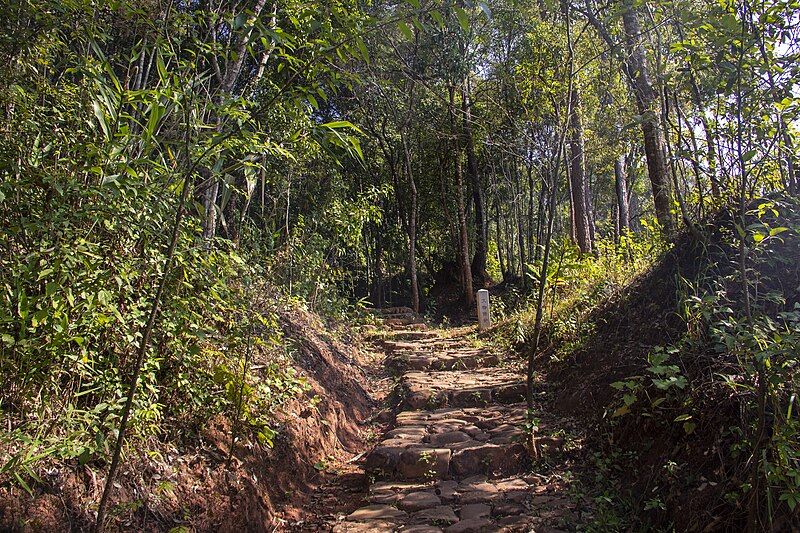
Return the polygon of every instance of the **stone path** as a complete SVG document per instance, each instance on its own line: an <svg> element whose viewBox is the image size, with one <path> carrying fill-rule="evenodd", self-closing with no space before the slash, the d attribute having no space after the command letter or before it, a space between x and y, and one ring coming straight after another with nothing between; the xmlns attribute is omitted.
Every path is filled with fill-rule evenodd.
<svg viewBox="0 0 800 533"><path fill-rule="evenodd" d="M447 338L418 325L404 308L389 313L386 322L395 330L381 341L387 353L387 363L397 377L398 412L392 426L366 457L364 467L370 481L366 505L347 515L332 528L335 533L396 531L424 533L433 532L555 531L569 520L576 506L564 494L558 484L529 472L531 454L526 443L524 386L519 369L504 366L497 355L475 345L463 336Z"/></svg>

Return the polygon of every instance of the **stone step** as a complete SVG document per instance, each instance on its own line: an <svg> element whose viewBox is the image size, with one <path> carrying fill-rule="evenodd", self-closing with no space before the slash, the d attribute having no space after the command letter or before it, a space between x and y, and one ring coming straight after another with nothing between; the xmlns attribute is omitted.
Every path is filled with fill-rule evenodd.
<svg viewBox="0 0 800 533"><path fill-rule="evenodd" d="M384 316L391 315L401 315L406 314L415 315L414 311L410 308L405 306L394 306L396 307L391 307L374 309L373 312L380 315Z"/></svg>
<svg viewBox="0 0 800 533"><path fill-rule="evenodd" d="M385 325L393 327L398 326L425 325L420 318L413 316L391 316L384 319L383 322Z"/></svg>
<svg viewBox="0 0 800 533"><path fill-rule="evenodd" d="M528 462L528 452L525 445L525 434L522 428L525 420L525 405L520 404L505 406L491 406L483 408L447 408L430 411L406 411L398 414L395 428L386 434L383 441L370 452L365 461L365 468L369 474L381 479L450 479L479 474L496 477L520 472Z"/></svg>
<svg viewBox="0 0 800 533"><path fill-rule="evenodd" d="M573 502L550 493L550 487L539 477L532 475L491 479L477 474L460 480L443 480L424 482L377 482L370 485L368 499L370 504L353 512L341 523L334 528L334 532L377 531L443 531L448 533L461 532L502 531L506 532L529 531L534 527L558 526L576 507ZM538 511L538 507L544 507L543 513Z"/></svg>
<svg viewBox="0 0 800 533"><path fill-rule="evenodd" d="M436 338L416 339L407 340L384 336L381 343L386 350L391 352L402 351L412 351L439 352L451 350L468 350L472 348L456 340L444 340Z"/></svg>
<svg viewBox="0 0 800 533"><path fill-rule="evenodd" d="M517 372L499 368L482 368L468 371L415 371L404 374L401 381L401 387L404 406L410 409L416 409L444 407L475 407L488 405L493 403L510 404L525 400L525 384Z"/></svg>
<svg viewBox="0 0 800 533"><path fill-rule="evenodd" d="M410 341L415 340L438 339L439 334L433 331L421 330L417 330L406 327L408 328L395 330L391 332L384 337L384 341L399 341L403 340Z"/></svg>
<svg viewBox="0 0 800 533"><path fill-rule="evenodd" d="M425 370L471 370L499 365L499 356L480 349L469 349L455 350L451 349L441 352L434 350L415 350L410 348L400 349L395 346L392 354L387 357L387 365L393 370L397 372L412 370L420 371Z"/></svg>

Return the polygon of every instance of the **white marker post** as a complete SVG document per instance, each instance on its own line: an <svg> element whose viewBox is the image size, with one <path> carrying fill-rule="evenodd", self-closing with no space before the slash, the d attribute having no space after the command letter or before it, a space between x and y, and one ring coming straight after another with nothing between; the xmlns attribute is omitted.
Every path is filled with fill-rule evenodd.
<svg viewBox="0 0 800 533"><path fill-rule="evenodd" d="M488 329L491 325L490 309L489 304L489 292L485 289L481 289L477 291L477 306L479 329L481 331Z"/></svg>

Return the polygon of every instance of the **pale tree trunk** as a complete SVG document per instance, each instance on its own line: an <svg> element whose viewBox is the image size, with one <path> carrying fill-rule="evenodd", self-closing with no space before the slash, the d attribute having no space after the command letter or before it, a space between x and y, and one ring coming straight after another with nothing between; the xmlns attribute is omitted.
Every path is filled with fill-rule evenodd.
<svg viewBox="0 0 800 533"><path fill-rule="evenodd" d="M504 259L503 252L503 247L501 229L501 222L498 199L495 199L494 205L495 209L495 226L498 260L501 274L504 280L506 280L507 270Z"/></svg>
<svg viewBox="0 0 800 533"><path fill-rule="evenodd" d="M623 235L629 232L630 228L630 221L628 197L627 184L625 169L625 159L623 155L616 158L614 166L615 178L615 188L617 199L617 211L619 234Z"/></svg>
<svg viewBox="0 0 800 533"><path fill-rule="evenodd" d="M548 165L544 165L538 196L537 209L536 241L533 255L534 261L539 261L541 257L541 245L544 240L544 229L545 225L543 224L545 212L547 189L546 185L549 181L550 170Z"/></svg>
<svg viewBox="0 0 800 533"><path fill-rule="evenodd" d="M574 228L576 242L582 254L592 253L593 247L588 209L589 205L588 193L588 186L586 182L583 124L580 115L580 97L577 89L573 89L570 97L572 101L569 120L570 124L570 176Z"/></svg>
<svg viewBox="0 0 800 533"><path fill-rule="evenodd" d="M411 192L411 203L409 215L408 232L409 239L408 258L408 264L411 287L411 305L415 313L419 313L420 307L416 252L417 226L418 194L412 168L410 152L405 134L401 134L401 138L404 152L404 165Z"/></svg>
<svg viewBox="0 0 800 533"><path fill-rule="evenodd" d="M571 176L571 171L569 161L566 161L565 168L566 180L569 197L569 215L570 240L573 244L577 244L576 220L575 207L575 200Z"/></svg>
<svg viewBox="0 0 800 533"><path fill-rule="evenodd" d="M524 284L526 267L526 258L525 239L526 231L524 221L524 217L522 213L520 205L522 196L520 189L520 181L519 170L512 158L511 164L513 165L512 170L512 175L514 179L513 189L515 194L514 197L514 212L517 225L517 239L522 275Z"/></svg>

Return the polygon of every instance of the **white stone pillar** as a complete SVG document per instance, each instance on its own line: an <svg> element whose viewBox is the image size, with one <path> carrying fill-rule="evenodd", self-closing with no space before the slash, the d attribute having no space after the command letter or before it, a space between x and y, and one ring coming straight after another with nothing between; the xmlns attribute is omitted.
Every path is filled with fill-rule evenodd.
<svg viewBox="0 0 800 533"><path fill-rule="evenodd" d="M491 321L489 301L489 292L485 289L481 289L477 291L477 309L479 329L481 331L488 329L491 325Z"/></svg>

